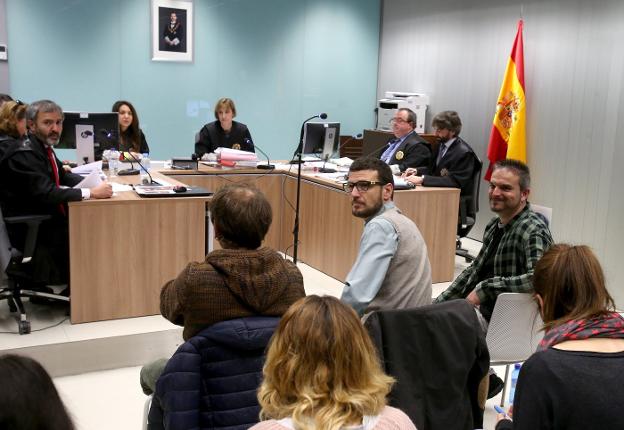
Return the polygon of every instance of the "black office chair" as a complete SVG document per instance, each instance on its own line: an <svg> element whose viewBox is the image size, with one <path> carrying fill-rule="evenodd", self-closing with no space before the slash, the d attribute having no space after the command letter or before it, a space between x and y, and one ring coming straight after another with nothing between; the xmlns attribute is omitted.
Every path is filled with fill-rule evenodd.
<svg viewBox="0 0 624 430"><path fill-rule="evenodd" d="M3 217L0 208L0 270L1 279L6 275L7 286L0 286L0 300L8 299L9 308L12 313L19 311L18 328L20 335L30 333L31 325L27 317L21 297L38 297L69 302L69 297L46 292L23 289L22 287L32 281L31 268L31 260L35 250L39 227L42 222L50 218L50 215L35 215L8 217ZM28 226L25 241L20 250L12 245L8 234L7 225L18 225L20 224Z"/></svg>
<svg viewBox="0 0 624 430"><path fill-rule="evenodd" d="M459 217L458 221L456 245L456 255L463 257L467 263L474 261L475 256L471 255L468 250L462 247L461 239L466 237L476 222L476 215L479 209L479 200L480 182L482 167L482 161L474 154L474 168L472 180L472 186L470 192L460 197Z"/></svg>

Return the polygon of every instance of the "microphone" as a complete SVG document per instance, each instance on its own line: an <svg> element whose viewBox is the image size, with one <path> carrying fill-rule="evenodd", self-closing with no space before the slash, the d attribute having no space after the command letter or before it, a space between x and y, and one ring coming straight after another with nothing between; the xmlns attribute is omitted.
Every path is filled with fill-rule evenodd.
<svg viewBox="0 0 624 430"><path fill-rule="evenodd" d="M153 184L157 184L160 185L158 183L154 181L149 172L134 155L131 151L128 151L128 153L139 165L142 170L145 171L149 178L149 185ZM140 171L141 170L137 171L140 172Z"/></svg>
<svg viewBox="0 0 624 430"><path fill-rule="evenodd" d="M325 119L327 118L327 114L325 113L321 113L317 116L321 119Z"/></svg>
<svg viewBox="0 0 624 430"><path fill-rule="evenodd" d="M129 160L131 164L131 168L129 169L120 170L118 173L119 176L128 176L139 175L140 171L141 170L134 169L133 162L132 160ZM121 152L121 156L123 156L123 152ZM132 157L136 159L132 154ZM130 154L129 150L128 153Z"/></svg>
<svg viewBox="0 0 624 430"><path fill-rule="evenodd" d="M270 161L269 157L258 145L254 144L254 148L256 149L267 158L267 164L259 164L255 167L258 169L266 170L270 170L275 169L275 165L271 164L270 165ZM246 138L244 142L249 143L250 139Z"/></svg>

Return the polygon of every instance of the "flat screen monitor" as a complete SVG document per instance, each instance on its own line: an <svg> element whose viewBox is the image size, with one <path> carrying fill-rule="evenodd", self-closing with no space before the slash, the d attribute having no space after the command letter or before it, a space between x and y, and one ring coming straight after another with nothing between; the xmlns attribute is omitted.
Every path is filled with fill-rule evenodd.
<svg viewBox="0 0 624 430"><path fill-rule="evenodd" d="M101 159L103 151L107 149L118 148L119 132L118 113L114 112L98 113L72 112L64 112L63 130L61 134L60 141L56 148L65 149L77 149L77 160L79 163L85 161L91 162Z"/></svg>
<svg viewBox="0 0 624 430"><path fill-rule="evenodd" d="M340 123L336 122L309 122L305 124L304 135L303 154L310 155L318 155L322 159L327 159L337 154L339 147Z"/></svg>

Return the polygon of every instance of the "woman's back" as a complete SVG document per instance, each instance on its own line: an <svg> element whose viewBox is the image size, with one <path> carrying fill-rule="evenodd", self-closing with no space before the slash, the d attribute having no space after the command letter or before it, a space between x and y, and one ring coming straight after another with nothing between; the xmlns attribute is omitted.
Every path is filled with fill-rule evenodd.
<svg viewBox="0 0 624 430"><path fill-rule="evenodd" d="M622 399L624 399L624 352L607 353L583 351L572 351L553 348L549 348L533 355L522 367L514 402L514 429L581 429L598 428L602 430L611 429L624 429L624 415L620 411Z"/></svg>
<svg viewBox="0 0 624 430"><path fill-rule="evenodd" d="M357 426L349 426L348 430L415 430L416 428L409 418L405 413L398 409L387 406L383 410L380 415L371 419L366 419L363 425ZM292 421L288 420L272 420L264 421L252 427L251 430L293 430Z"/></svg>

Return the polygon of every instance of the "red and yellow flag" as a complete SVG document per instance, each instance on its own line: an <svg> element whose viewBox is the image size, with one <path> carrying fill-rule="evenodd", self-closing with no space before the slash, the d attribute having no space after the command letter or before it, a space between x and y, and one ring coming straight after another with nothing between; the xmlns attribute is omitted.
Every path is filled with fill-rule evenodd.
<svg viewBox="0 0 624 430"><path fill-rule="evenodd" d="M494 163L499 160L509 158L520 160L526 163L526 137L525 133L526 111L523 50L523 38L522 33L523 23L521 19L518 23L518 28L511 54L506 67L504 78L498 98L489 143L487 156L490 164L484 179L489 181Z"/></svg>

